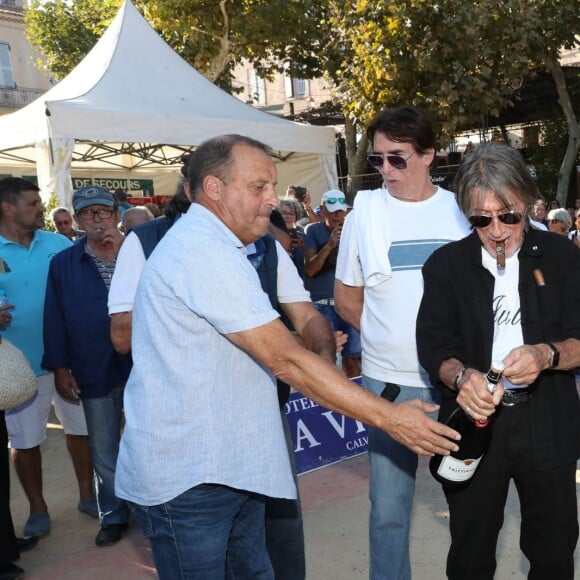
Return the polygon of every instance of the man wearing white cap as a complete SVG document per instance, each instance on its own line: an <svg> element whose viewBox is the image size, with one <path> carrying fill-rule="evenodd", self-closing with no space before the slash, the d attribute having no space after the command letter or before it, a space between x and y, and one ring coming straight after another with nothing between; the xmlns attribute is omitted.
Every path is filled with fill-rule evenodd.
<svg viewBox="0 0 580 580"><path fill-rule="evenodd" d="M334 288L335 270L342 227L349 207L346 203L344 192L337 190L329 190L322 197L321 201L322 221L310 224L306 227L304 247L305 269L305 284L317 309L323 314L333 331L343 331L349 336L342 352L342 363L345 374L349 377L359 376L361 351L360 335L353 327L338 316L334 306Z"/></svg>

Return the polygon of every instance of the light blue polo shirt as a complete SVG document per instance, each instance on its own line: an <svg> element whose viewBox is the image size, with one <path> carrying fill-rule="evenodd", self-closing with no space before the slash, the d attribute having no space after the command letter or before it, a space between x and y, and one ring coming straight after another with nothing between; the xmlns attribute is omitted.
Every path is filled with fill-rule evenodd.
<svg viewBox="0 0 580 580"><path fill-rule="evenodd" d="M216 216L195 202L158 244L145 266L136 294L133 313L132 350L134 365L125 390L124 405L126 424L121 443L116 471L116 496L141 505L157 505L171 500L192 487L204 483L218 484L275 497L295 498L296 494L278 406L276 382L268 370L224 336L259 327L278 318L260 284L257 272L247 259L244 245Z"/></svg>
<svg viewBox="0 0 580 580"><path fill-rule="evenodd" d="M41 230L37 230L28 248L0 236L0 289L4 290L9 301L14 307L11 311L13 321L0 332L25 354L37 376L48 373L40 365L43 353L43 316L46 286L50 261L55 254L72 245L72 242L62 235Z"/></svg>

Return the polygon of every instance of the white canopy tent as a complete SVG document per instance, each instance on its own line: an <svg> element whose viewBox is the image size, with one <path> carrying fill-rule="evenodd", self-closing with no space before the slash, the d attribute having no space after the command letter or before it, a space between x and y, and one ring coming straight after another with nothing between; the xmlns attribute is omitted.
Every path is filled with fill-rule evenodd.
<svg viewBox="0 0 580 580"><path fill-rule="evenodd" d="M56 191L61 203L70 206L72 191L70 178L71 170L93 171L104 167L136 177L141 167L153 166L162 171L171 166L177 180L181 154L209 138L226 133L238 133L258 139L272 147L278 168L280 189L291 183L306 183L316 197L337 185L334 132L332 128L303 125L272 116L243 103L215 86L175 53L149 25L130 1L126 0L108 29L83 61L61 82L29 105L14 113L0 117L0 173L11 173L6 168L36 166L39 184L44 196Z"/></svg>

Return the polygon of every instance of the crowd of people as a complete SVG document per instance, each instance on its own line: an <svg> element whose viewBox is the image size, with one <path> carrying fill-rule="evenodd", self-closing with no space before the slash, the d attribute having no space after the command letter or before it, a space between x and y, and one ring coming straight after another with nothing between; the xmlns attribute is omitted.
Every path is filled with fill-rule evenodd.
<svg viewBox="0 0 580 580"><path fill-rule="evenodd" d="M521 547L530 563L530 579L573 579L578 527L575 474L580 450L580 404L572 371L580 365L580 256L578 245L579 206L574 210L575 236L570 211L546 208L519 152L495 142L472 147L458 170L455 194L431 183L430 171L437 147L429 117L408 106L381 111L368 126L369 162L384 179L380 189L359 191L351 208L342 190L327 190L315 208L307 187L292 185L281 200L276 193L277 173L267 145L246 136L228 135L209 139L188 156L176 194L162 217L127 203L126 197L95 185L74 191L71 211L60 206L49 215L58 233L44 232L44 209L37 186L21 178L0 179L0 285L11 301L0 309L0 331L27 356L37 375L38 394L23 406L0 413L0 580L22 578L23 570L13 562L52 530L49 510L43 494L41 449L51 404L63 426L79 489L78 510L100 521L94 543L105 547L120 541L133 516L150 544L160 580L228 578L302 580L306 577L304 536L292 441L283 409L292 387L321 405L367 424L370 470L370 579L411 580L409 538L418 456L447 455L461 447L461 436L444 422L458 406L474 420L494 419L489 451L472 481L464 487L442 487L450 509L451 546L445 571L449 579L491 580L495 574L497 542L509 483L514 480L522 506ZM22 538L16 536L9 508L8 443L14 467L30 506ZM504 378L493 395L486 390L485 374L493 359L505 362ZM362 387L348 379L362 375Z"/></svg>

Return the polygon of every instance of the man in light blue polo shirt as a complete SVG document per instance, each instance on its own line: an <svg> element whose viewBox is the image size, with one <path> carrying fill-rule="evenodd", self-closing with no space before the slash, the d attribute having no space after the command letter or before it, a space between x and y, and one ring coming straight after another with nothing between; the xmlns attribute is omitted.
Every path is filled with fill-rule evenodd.
<svg viewBox="0 0 580 580"><path fill-rule="evenodd" d="M262 289L255 269L247 259L245 246L266 234L272 209L277 205L275 166L265 145L247 137L229 135L211 139L199 146L190 159L189 187L194 203L158 244L145 266L134 301L132 343L134 367L126 387L124 403L126 422L116 469L116 494L133 504L135 516L150 543L160 580L224 578L227 572L237 579L274 579L274 574L266 551L263 496L293 499L296 495L279 412L275 375L324 406L385 430L420 453L442 453L458 447L445 437L456 438L458 434L424 415L419 404L394 405L350 382L334 365L299 345L280 320Z"/></svg>
<svg viewBox="0 0 580 580"><path fill-rule="evenodd" d="M42 474L40 444L46 437L46 426L52 400L66 434L67 444L79 485L80 499L78 507L82 511L95 511L92 487L92 465L84 415L80 406L67 403L55 394L53 375L43 370L40 365L43 352L43 312L47 275L50 261L55 254L72 244L65 236L40 230L44 225L44 208L37 187L24 179L8 177L0 180L0 289L4 290L11 305L1 309L0 332L27 356L38 378L38 393L32 400L17 408L6 412L6 423L9 435L13 463L30 504L30 516L24 528L24 536L43 536L50 532L50 518L42 490Z"/></svg>

